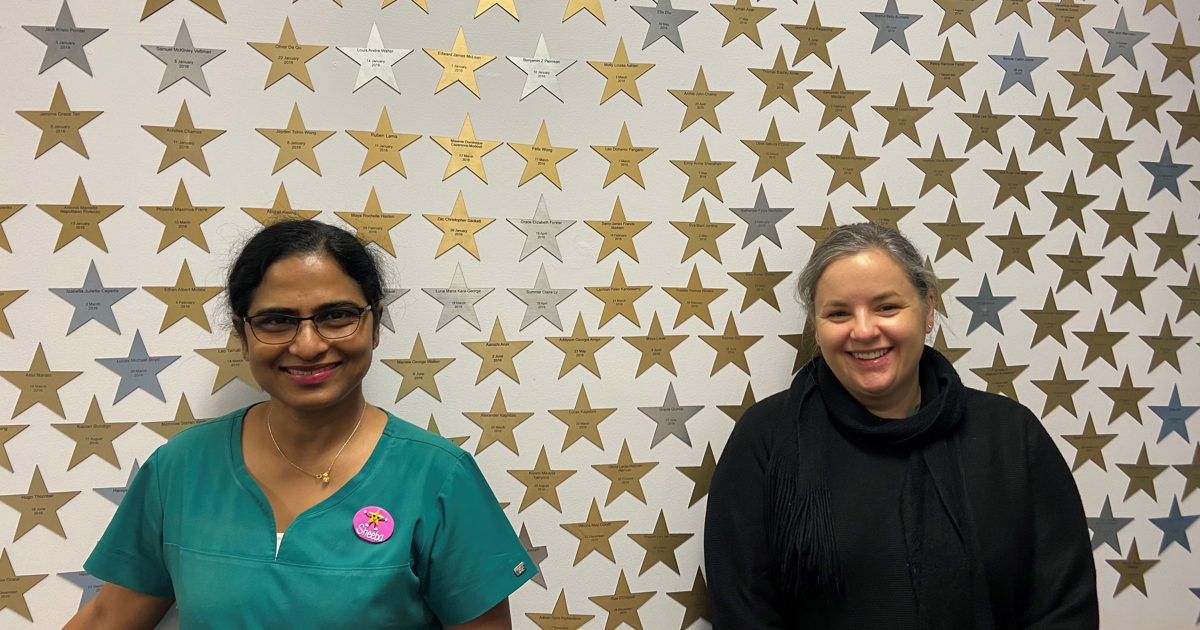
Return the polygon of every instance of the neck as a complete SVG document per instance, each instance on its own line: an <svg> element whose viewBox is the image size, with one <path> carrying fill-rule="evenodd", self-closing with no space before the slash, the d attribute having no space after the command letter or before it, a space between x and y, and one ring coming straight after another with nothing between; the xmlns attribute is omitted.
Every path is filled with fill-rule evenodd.
<svg viewBox="0 0 1200 630"><path fill-rule="evenodd" d="M895 402L882 403L875 401L858 401L868 411L879 418L888 419L897 419L909 417L920 407L921 397L919 386L910 394Z"/></svg>
<svg viewBox="0 0 1200 630"><path fill-rule="evenodd" d="M346 397L335 405L317 410L302 410L289 407L274 399L267 402L267 412L271 429L278 443L291 455L321 454L340 445L357 425L366 412L366 403L360 390Z"/></svg>

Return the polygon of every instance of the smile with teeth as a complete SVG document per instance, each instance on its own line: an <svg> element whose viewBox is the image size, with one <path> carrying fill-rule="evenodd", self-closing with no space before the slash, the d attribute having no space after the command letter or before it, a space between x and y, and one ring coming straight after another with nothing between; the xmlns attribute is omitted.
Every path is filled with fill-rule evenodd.
<svg viewBox="0 0 1200 630"><path fill-rule="evenodd" d="M861 360L870 360L878 358L888 353L891 349L882 349L866 352L851 352L850 354L855 358Z"/></svg>
<svg viewBox="0 0 1200 630"><path fill-rule="evenodd" d="M305 368L303 367L284 367L283 370L290 374L300 376L309 376L331 370L335 365L323 365L321 366L317 366Z"/></svg>

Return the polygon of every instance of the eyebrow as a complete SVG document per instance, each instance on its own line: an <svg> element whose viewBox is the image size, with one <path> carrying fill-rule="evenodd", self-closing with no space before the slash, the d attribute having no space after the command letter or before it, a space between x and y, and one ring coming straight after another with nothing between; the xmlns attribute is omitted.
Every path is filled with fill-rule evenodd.
<svg viewBox="0 0 1200 630"><path fill-rule="evenodd" d="M273 314L298 316L300 312L298 309L283 307L266 307L257 311L251 316L255 316L265 314ZM316 313L338 308L349 307L360 308L355 302L348 300L341 300L324 303L315 308L313 312Z"/></svg>
<svg viewBox="0 0 1200 630"><path fill-rule="evenodd" d="M901 295L898 291L890 290L875 295L870 298L870 301L875 302L896 298ZM829 301L821 302L820 305L826 307L831 307L844 306L847 302L840 300L831 300Z"/></svg>

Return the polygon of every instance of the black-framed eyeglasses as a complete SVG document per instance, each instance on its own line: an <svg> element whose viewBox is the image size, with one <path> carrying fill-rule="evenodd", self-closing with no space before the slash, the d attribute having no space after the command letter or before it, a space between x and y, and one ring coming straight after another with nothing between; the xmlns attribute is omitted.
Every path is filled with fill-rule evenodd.
<svg viewBox="0 0 1200 630"><path fill-rule="evenodd" d="M354 335L360 326L364 314L370 311L374 305L368 304L364 306L346 306L327 309L307 317L301 317L278 313L266 313L249 316L242 318L255 338L261 343L274 345L290 343L297 335L302 322L311 320L318 335L327 340L341 339Z"/></svg>

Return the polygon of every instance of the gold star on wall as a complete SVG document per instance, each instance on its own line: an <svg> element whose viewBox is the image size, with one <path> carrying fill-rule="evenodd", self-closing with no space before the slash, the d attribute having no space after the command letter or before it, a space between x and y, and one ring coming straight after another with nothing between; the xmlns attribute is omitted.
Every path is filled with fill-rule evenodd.
<svg viewBox="0 0 1200 630"><path fill-rule="evenodd" d="M481 358L482 362L478 371L476 384L480 383L485 378L495 372L501 372L517 383L520 383L514 360L515 356L527 348L533 341L511 340L506 339L499 317L496 317L488 341L474 342L465 342L461 344Z"/></svg>
<svg viewBox="0 0 1200 630"><path fill-rule="evenodd" d="M478 232L492 223L496 219L484 217L473 217L468 214L462 193L460 190L450 213L446 215L426 214L422 215L442 232L435 258L439 257L454 247L461 247L479 261L480 255L475 236Z"/></svg>
<svg viewBox="0 0 1200 630"><path fill-rule="evenodd" d="M991 366L980 368L970 368L972 372L985 381L987 392L1002 394L1014 400L1018 400L1015 385L1015 379L1028 369L1029 365L1008 365L999 346L997 345Z"/></svg>
<svg viewBox="0 0 1200 630"><path fill-rule="evenodd" d="M607 221L586 220L585 223L603 237L596 261L599 262L615 251L621 251L638 263L638 256L633 238L652 223L648 221L627 221L619 196L615 201L610 217Z"/></svg>
<svg viewBox="0 0 1200 630"><path fill-rule="evenodd" d="M1062 435L1063 439L1076 449L1076 454L1072 466L1072 471L1076 471L1086 463L1091 462L1095 464L1102 470L1107 470L1106 464L1103 454L1103 448L1116 438L1118 434L1101 434L1097 433L1092 417L1088 414L1082 434L1075 435Z"/></svg>
<svg viewBox="0 0 1200 630"><path fill-rule="evenodd" d="M760 335L743 335L739 333L732 313L729 313L722 335L699 335L700 339L712 348L716 353L710 375L714 375L721 369L727 365L734 365L744 372L749 377L750 371L746 354L747 350L764 337Z"/></svg>
<svg viewBox="0 0 1200 630"><path fill-rule="evenodd" d="M801 141L785 141L781 140L777 125L773 116L765 138L761 140L744 139L740 141L757 155L757 160L751 181L755 181L770 170L774 170L790 182L792 181L787 159L806 143Z"/></svg>
<svg viewBox="0 0 1200 630"><path fill-rule="evenodd" d="M20 494L0 495L0 502L19 512L20 516L12 539L15 543L36 526L43 526L66 540L66 534L57 511L81 492L69 491L49 492L39 467L35 466L27 492ZM4 567L0 565L0 573Z"/></svg>
<svg viewBox="0 0 1200 630"><path fill-rule="evenodd" d="M1161 79L1163 81L1177 73L1182 74L1190 83L1195 81L1190 62L1200 54L1200 47L1186 44L1183 35L1182 24L1177 24L1173 40L1169 43L1153 43L1154 47L1162 54L1165 59L1164 67ZM1147 11L1148 11L1152 0L1147 0Z"/></svg>
<svg viewBox="0 0 1200 630"><path fill-rule="evenodd" d="M640 326L634 304L640 298L652 287L648 285L637 285L631 286L627 284L618 261L609 286L585 287L587 291L602 301L604 305L599 324L601 327L618 315L622 316L636 326Z"/></svg>
<svg viewBox="0 0 1200 630"><path fill-rule="evenodd" d="M787 65L782 47L780 47L771 68L747 68L751 73L763 83L764 91L759 107L760 111L776 100L782 100L794 110L799 111L795 90L798 84L813 73L807 71L790 69Z"/></svg>
<svg viewBox="0 0 1200 630"><path fill-rule="evenodd" d="M680 263L684 262L694 255L702 251L708 254L718 262L722 262L717 240L720 236L733 227L734 223L718 222L713 222L710 218L705 202L702 198L695 218L692 222L680 221L670 221L671 225L681 232L687 239Z"/></svg>
<svg viewBox="0 0 1200 630"><path fill-rule="evenodd" d="M1133 383L1129 368L1125 366L1120 384L1114 387L1098 387L1111 400L1113 405L1108 420L1108 425L1124 414L1128 414L1141 425L1142 421L1139 402L1153 391L1153 387L1137 387Z"/></svg>
<svg viewBox="0 0 1200 630"><path fill-rule="evenodd" d="M588 64L605 77L605 83L599 104L604 103L618 93L624 93L638 104L642 104L636 81L656 65L652 63L634 63L630 61L622 38L620 37L611 62L598 61L587 61Z"/></svg>
<svg viewBox="0 0 1200 630"><path fill-rule="evenodd" d="M702 620L708 621L711 617L709 611L710 599L702 571L698 567L691 590L685 591L668 592L667 595L684 607L684 615L681 624L681 629L691 628L697 621Z"/></svg>
<svg viewBox="0 0 1200 630"><path fill-rule="evenodd" d="M1127 336L1128 332L1108 330L1103 311L1097 313L1097 319L1091 331L1071 331L1077 338L1085 344L1086 352L1081 368L1085 368L1097 359L1102 359L1112 367L1117 368L1113 347Z"/></svg>
<svg viewBox="0 0 1200 630"><path fill-rule="evenodd" d="M1013 119L1013 115L993 113L987 93L983 92L978 110L974 113L960 112L956 114L970 129L970 134L965 147L968 151L981 142L985 141L997 151L1002 151L999 135L999 129Z"/></svg>
<svg viewBox="0 0 1200 630"><path fill-rule="evenodd" d="M168 441L181 431L191 426L205 422L207 419L196 417L192 411L186 395L181 395L174 418L168 421L143 422L145 426Z"/></svg>
<svg viewBox="0 0 1200 630"><path fill-rule="evenodd" d="M964 348L950 347L945 337L943 329L939 328L935 336L933 347L943 354L954 364L971 349L969 348Z"/></svg>
<svg viewBox="0 0 1200 630"><path fill-rule="evenodd" d="M220 4L219 0L190 0L191 3L201 8L223 22L227 22ZM140 20L143 20L176 0L146 0Z"/></svg>
<svg viewBox="0 0 1200 630"><path fill-rule="evenodd" d="M474 17L478 18L482 14L494 6L498 6L515 19L520 20L516 6L515 0L478 0L476 11Z"/></svg>
<svg viewBox="0 0 1200 630"><path fill-rule="evenodd" d="M79 130L100 115L102 111L71 110L60 83L56 87L48 110L28 110L15 112L38 127L41 133L35 155L35 159L42 156L45 152L59 144L63 144L85 158L89 157Z"/></svg>
<svg viewBox="0 0 1200 630"><path fill-rule="evenodd" d="M535 140L532 144L522 144L509 142L508 145L524 159L526 164L518 183L518 187L540 175L544 177L561 190L562 186L558 170L558 163L578 150L566 147L556 147L551 144L546 124L543 119Z"/></svg>
<svg viewBox="0 0 1200 630"><path fill-rule="evenodd" d="M955 25L959 25L972 36L976 36L972 15L986 0L934 0L943 11L943 16L939 28L938 35L943 34Z"/></svg>
<svg viewBox="0 0 1200 630"><path fill-rule="evenodd" d="M382 107L375 130L346 130L346 132L367 149L359 175L364 174L380 164L385 164L402 176L407 176L400 152L421 137L421 134L412 134L398 133L394 131L387 108Z"/></svg>
<svg viewBox="0 0 1200 630"><path fill-rule="evenodd" d="M1078 283L1086 292L1091 293L1091 285L1088 273L1092 268L1103 260L1104 256L1084 255L1082 252L1078 234L1075 234L1068 254L1047 254L1048 258L1061 268L1061 275L1056 291L1061 291L1073 283Z"/></svg>
<svg viewBox="0 0 1200 630"><path fill-rule="evenodd" d="M1102 246L1105 247L1119 237L1123 239L1133 247L1137 247L1134 226L1147 216L1149 212L1129 210L1123 189L1118 195L1115 207L1111 209L1098 209L1093 211L1108 224Z"/></svg>
<svg viewBox="0 0 1200 630"><path fill-rule="evenodd" d="M463 30L460 26L457 32L455 40L450 50L427 48L423 50L442 67L442 72L434 92L436 94L456 83L461 84L477 97L480 97L475 72L496 58L490 55L473 54L469 52Z"/></svg>
<svg viewBox="0 0 1200 630"><path fill-rule="evenodd" d="M1127 259L1123 272L1119 275L1104 275L1100 277L1114 289L1114 295L1113 302L1110 308L1110 312L1114 312L1128 302L1144 314L1146 313L1143 297L1143 292L1154 280L1155 276L1137 276L1131 254Z"/></svg>
<svg viewBox="0 0 1200 630"><path fill-rule="evenodd" d="M1042 146L1048 144L1058 150L1061 155L1066 153L1062 139L1062 133L1066 127L1075 121L1078 117L1068 116L1056 116L1050 96L1048 93L1043 103L1043 107L1039 115L1021 114L1019 117L1034 130L1034 135L1030 147L1030 154Z"/></svg>
<svg viewBox="0 0 1200 630"><path fill-rule="evenodd" d="M1026 189L1044 171L1023 170L1020 166L1015 149L1011 149L1006 166L1002 169L982 169L999 186L992 209L997 208L1005 201L1009 199L1015 199L1025 207L1030 208L1028 196Z"/></svg>
<svg viewBox="0 0 1200 630"><path fill-rule="evenodd" d="M747 272L727 272L732 278L745 288L745 293L739 312L744 312L751 306L759 301L763 301L777 311L781 309L775 292L777 286L792 272L786 271L768 271L761 248L757 253L751 270Z"/></svg>
<svg viewBox="0 0 1200 630"><path fill-rule="evenodd" d="M833 171L827 194L833 192L844 185L849 185L857 190L862 194L866 194L862 176L863 171L880 159L876 156L857 155L849 132L847 134L840 154L818 154L819 158Z"/></svg>
<svg viewBox="0 0 1200 630"><path fill-rule="evenodd" d="M1118 582L1113 594L1114 597L1131 585L1144 595L1148 596L1145 578L1145 573L1160 561L1156 559L1141 560L1135 539L1126 558L1110 559L1105 560L1119 575Z"/></svg>
<svg viewBox="0 0 1200 630"><path fill-rule="evenodd" d="M276 173L285 166L294 161L299 162L317 174L321 174L314 151L316 147L334 134L335 130L319 130L306 128L297 104L294 103L286 128L256 128L257 131L277 146L278 150L272 173Z"/></svg>
<svg viewBox="0 0 1200 630"><path fill-rule="evenodd" d="M1195 266L1193 266L1186 284L1176 285L1167 285L1180 301L1180 305L1176 317L1177 323L1190 314L1200 315L1200 277ZM0 298L0 304L3 304L3 298Z"/></svg>
<svg viewBox="0 0 1200 630"><path fill-rule="evenodd" d="M595 615L583 615L570 613L566 601L565 591L561 590L552 612L548 613L526 613L527 617L536 625L543 630L576 630L593 619ZM590 0L569 0L572 2L592 1Z"/></svg>
<svg viewBox="0 0 1200 630"><path fill-rule="evenodd" d="M858 130L852 107L869 94L870 90L847 90L840 67L835 70L830 89L812 89L806 90L824 106L818 129L822 129L834 120L839 119L843 120L853 129Z"/></svg>
<svg viewBox="0 0 1200 630"><path fill-rule="evenodd" d="M206 331L211 333L211 327L204 309L204 304L222 292L224 288L220 286L196 286L187 261L183 260L175 286L145 286L144 289L167 306L159 332L163 331L183 319L189 319Z"/></svg>
<svg viewBox="0 0 1200 630"><path fill-rule="evenodd" d="M465 118L458 137L445 137L431 136L431 139L450 155L443 177L443 181L460 171L467 168L482 181L487 182L486 173L483 165L482 158L503 143L498 141L476 139L469 113Z"/></svg>
<svg viewBox="0 0 1200 630"><path fill-rule="evenodd" d="M1159 249L1154 268L1155 272L1169 261L1177 263L1182 269L1186 269L1184 250L1198 239L1198 235L1179 232L1173 212L1169 217L1165 231L1160 233L1147 232L1146 235Z"/></svg>
<svg viewBox="0 0 1200 630"><path fill-rule="evenodd" d="M640 168L641 162L657 151L657 147L632 146L627 124L623 122L616 144L611 146L601 145L591 145L593 149L602 157L609 162L603 187L607 186L623 176L627 177L636 183L644 189L645 185Z"/></svg>
<svg viewBox="0 0 1200 630"><path fill-rule="evenodd" d="M935 60L916 60L920 65L932 75L933 79L927 98L928 101L947 89L956 95L962 100L966 99L962 84L962 78L969 70L976 66L978 62L967 60L958 60L954 57L949 38L946 38L940 57Z"/></svg>
<svg viewBox="0 0 1200 630"><path fill-rule="evenodd" d="M822 243L837 226L836 220L833 214L831 205L828 202L820 224L816 226L808 225L800 225L796 227L812 240L814 247Z"/></svg>
<svg viewBox="0 0 1200 630"><path fill-rule="evenodd" d="M508 470L508 472L526 487L518 512L522 511L538 501L544 501L560 513L562 512L558 492L558 486L578 471L569 469L555 470L550 467L544 445L540 451L533 469L526 470L522 469Z"/></svg>
<svg viewBox="0 0 1200 630"><path fill-rule="evenodd" d="M1118 91L1117 93L1131 108L1125 131L1130 130L1140 122L1144 121L1150 124L1156 131L1160 131L1158 116L1158 110L1170 100L1171 94L1155 94L1150 89L1148 72L1145 72L1137 92L1130 92Z"/></svg>
<svg viewBox="0 0 1200 630"><path fill-rule="evenodd" d="M196 348L195 352L217 366L218 370L213 384L212 393L214 393L235 379L239 379L248 385L257 389L261 389L254 378L248 363L245 359L240 339L235 332L230 331L225 347L213 348Z"/></svg>
<svg viewBox="0 0 1200 630"><path fill-rule="evenodd" d="M1001 258L996 271L1002 271L1011 264L1018 263L1030 271L1034 271L1030 256L1030 250L1040 242L1047 235L1043 234L1024 234L1017 216L1013 213L1008 232L1003 235L987 235L988 240L1001 249Z"/></svg>
<svg viewBox="0 0 1200 630"><path fill-rule="evenodd" d="M28 204L0 204L0 248L11 253L12 249L6 233L3 227L3 223L14 215L20 210L24 208Z"/></svg>
<svg viewBox="0 0 1200 630"><path fill-rule="evenodd" d="M1026 22L1027 25L1032 26L1032 20L1029 11L1029 0L1000 0L995 25L1012 15L1016 15Z"/></svg>
<svg viewBox="0 0 1200 630"><path fill-rule="evenodd" d="M709 494L711 480L716 464L716 459L712 449L712 444L707 444L701 463L695 466L676 466L677 470L693 482L693 487L688 506L690 507Z"/></svg>
<svg viewBox="0 0 1200 630"><path fill-rule="evenodd" d="M1085 50L1079 69L1074 71L1064 70L1057 71L1072 85L1072 91L1068 103L1068 109L1085 100L1092 104L1098 109L1103 110L1099 89L1115 75L1111 73L1096 72L1093 68L1089 53Z"/></svg>
<svg viewBox="0 0 1200 630"><path fill-rule="evenodd" d="M939 137L935 136L934 143L929 158L921 158L911 157L907 159L922 172L923 178L919 198L937 187L941 187L953 197L958 196L953 179L953 174L968 161L966 157L950 158L946 156Z"/></svg>
<svg viewBox="0 0 1200 630"><path fill-rule="evenodd" d="M1124 497L1126 501L1138 492L1145 492L1152 500L1157 501L1157 497L1155 485L1155 479L1169 466L1150 463L1146 446L1144 443L1134 464L1115 464L1128 478L1128 485Z"/></svg>
<svg viewBox="0 0 1200 630"><path fill-rule="evenodd" d="M973 260L969 244L967 239L985 224L981 222L968 222L961 219L956 203L952 202L945 222L924 222L925 227L938 236L939 240L938 250L934 258L935 262L952 251L957 251L969 260Z"/></svg>
<svg viewBox="0 0 1200 630"><path fill-rule="evenodd" d="M1085 379L1067 379L1062 363L1061 357L1057 362L1052 379L1043 380L1031 380L1032 384L1042 391L1047 398L1039 417L1045 418L1057 408L1062 408L1073 416L1077 415L1073 397L1082 387L1089 382Z"/></svg>
<svg viewBox="0 0 1200 630"><path fill-rule="evenodd" d="M1043 195L1055 206L1055 213L1051 221L1050 230L1054 228L1068 220L1075 224L1081 231L1085 231L1086 227L1084 223L1083 211L1100 196L1096 195L1079 193L1076 186L1074 172L1068 174L1068 178L1062 191L1042 191Z"/></svg>
<svg viewBox="0 0 1200 630"><path fill-rule="evenodd" d="M750 0L735 0L735 4L711 4L728 22L722 42L722 48L740 36L744 36L754 43L761 49L763 46L759 30L759 23L777 9L773 7L755 7L751 5Z"/></svg>
<svg viewBox="0 0 1200 630"><path fill-rule="evenodd" d="M165 206L140 206L141 209L161 223L164 229L156 252L160 252L178 240L186 239L199 247L205 252L209 252L208 244L200 225L210 219L224 206L194 206L181 178L171 205Z"/></svg>
<svg viewBox="0 0 1200 630"><path fill-rule="evenodd" d="M58 394L59 389L80 375L82 371L55 371L50 369L42 344L38 343L28 370L18 370L0 371L0 376L18 388L20 393L9 418L14 418L33 406L40 403L60 417L66 419L61 400Z"/></svg>
<svg viewBox="0 0 1200 630"><path fill-rule="evenodd" d="M654 365L659 365L671 374L677 376L673 360L671 355L672 351L686 339L689 335L668 335L664 334L657 312L653 315L647 336L629 336L621 337L640 351L640 357L635 376L639 376Z"/></svg>
<svg viewBox="0 0 1200 630"><path fill-rule="evenodd" d="M712 302L726 292L726 288L706 288L702 285L697 265L694 265L689 278L687 285L683 287L663 287L664 291L679 303L679 310L673 327L677 328L693 316L707 324L710 329L714 326L710 309Z"/></svg>
<svg viewBox="0 0 1200 630"><path fill-rule="evenodd" d="M904 84L901 83L894 104L890 106L884 105L871 105L873 109L889 123L885 132L882 144L884 146L897 137L903 135L920 147L921 142L916 124L934 108L926 106L914 106L910 105Z"/></svg>
<svg viewBox="0 0 1200 630"><path fill-rule="evenodd" d="M719 201L723 200L717 179L734 165L735 161L725 161L713 160L710 156L705 139L701 137L695 157L691 160L671 160L669 161L689 178L682 197L684 201L701 190L705 190Z"/></svg>
<svg viewBox="0 0 1200 630"><path fill-rule="evenodd" d="M206 175L211 175L202 149L205 145L225 133L226 130L198 128L194 125L187 103L183 101L173 127L142 125L144 129L165 145L164 153L158 168L159 173L180 160L186 160L195 166Z"/></svg>
<svg viewBox="0 0 1200 630"><path fill-rule="evenodd" d="M421 389L438 401L441 400L435 377L441 371L454 361L454 357L436 357L432 358L428 356L420 333L417 333L408 358L392 359L382 359L383 363L401 375L401 383L394 402L399 401L417 389Z"/></svg>
<svg viewBox="0 0 1200 630"><path fill-rule="evenodd" d="M1183 464L1171 465L1175 470L1185 477L1185 487L1181 494L1180 498L1185 499L1193 492L1200 489L1200 444L1198 444L1193 454L1192 459L1190 464Z"/></svg>
<svg viewBox="0 0 1200 630"><path fill-rule="evenodd" d="M514 433L514 429L533 415L533 412L517 412L508 410L501 389L497 388L495 396L489 410L485 412L463 412L464 416L481 429L480 438L474 453L478 454L494 443L499 443L507 448L514 454L519 455L519 447ZM543 458L545 454L544 448L542 454Z"/></svg>
<svg viewBox="0 0 1200 630"><path fill-rule="evenodd" d="M1094 9L1096 5L1088 4L1077 4L1075 0L1059 0L1055 2L1042 1L1038 3L1053 17L1053 22L1049 36L1047 41L1052 41L1060 34L1068 32L1075 36L1080 42L1084 42L1082 19Z"/></svg>
<svg viewBox="0 0 1200 630"><path fill-rule="evenodd" d="M365 244L374 243L394 257L397 255L389 231L411 215L406 213L384 213L382 209L374 186L372 186L363 212L335 211L335 214L348 223L355 229L355 235Z"/></svg>
<svg viewBox="0 0 1200 630"><path fill-rule="evenodd" d="M99 407L97 397L93 396L84 420L80 423L51 424L54 428L73 440L75 444L67 467L69 471L90 456L95 455L115 467L120 468L117 454L111 442L138 423L132 422L106 422Z"/></svg>
<svg viewBox="0 0 1200 630"><path fill-rule="evenodd" d="M566 6L562 20L564 23L576 14L585 10L594 16L601 24L605 24L605 18L600 0L567 0Z"/></svg>
<svg viewBox="0 0 1200 630"><path fill-rule="evenodd" d="M278 42L246 42L272 63L263 89L268 88L286 76L291 76L311 90L315 91L306 63L325 50L327 46L299 44L294 32L289 18L286 18Z"/></svg>
<svg viewBox="0 0 1200 630"><path fill-rule="evenodd" d="M16 575L6 548L0 554L0 583L4 584L4 588L0 593L0 611L8 609L32 622L33 618L25 596L27 592L46 578L49 574L38 574Z"/></svg>
<svg viewBox="0 0 1200 630"><path fill-rule="evenodd" d="M319 215L322 211L316 210L296 209L292 207L284 183L281 182L272 206L268 208L242 207L243 211L264 226L270 225L281 221L294 220L309 220Z"/></svg>
<svg viewBox="0 0 1200 630"><path fill-rule="evenodd" d="M671 533L668 528L664 511L660 510L656 523L652 531L648 533L630 533L629 537L644 549L645 553L639 572L640 576L657 564L663 564L679 575L679 569L676 549L695 535L691 533Z"/></svg>
<svg viewBox="0 0 1200 630"><path fill-rule="evenodd" d="M642 621L638 612L641 607L655 595L657 591L637 592L631 592L623 570L621 569L615 589L612 595L590 596L589 599L608 613L605 628L614 628L626 624L633 628L642 628Z"/></svg>
<svg viewBox="0 0 1200 630"><path fill-rule="evenodd" d="M38 207L57 220L61 225L54 249L55 253L77 238L82 237L106 253L107 246L101 231L99 224L122 208L124 205L98 205L91 202L80 176L76 182L70 200L67 204L37 204Z"/></svg>
<svg viewBox="0 0 1200 630"><path fill-rule="evenodd" d="M884 226L899 231L899 221L915 209L915 206L901 206L892 204L884 182L881 186L875 206L854 206L855 210L869 222Z"/></svg>
<svg viewBox="0 0 1200 630"><path fill-rule="evenodd" d="M564 356L558 376L560 379L576 367L582 367L598 377L601 376L596 358L596 352L612 340L613 336L590 336L584 323L582 314L578 314L577 318L570 336L546 337L546 340L563 352Z"/></svg>
<svg viewBox="0 0 1200 630"><path fill-rule="evenodd" d="M1138 337L1152 350L1152 355L1149 363L1148 372L1152 372L1155 368L1164 363L1168 364L1178 372L1182 372L1177 352L1192 339L1190 336L1174 335L1168 319L1164 314L1163 322L1158 335L1143 335Z"/></svg>
<svg viewBox="0 0 1200 630"><path fill-rule="evenodd" d="M1195 140L1200 141L1200 104L1197 100L1196 94L1193 93L1190 97L1186 110L1178 111L1168 110L1168 114L1173 118L1180 127L1179 135L1176 145L1177 147L1181 146L1190 140Z"/></svg>
<svg viewBox="0 0 1200 630"><path fill-rule="evenodd" d="M666 90L686 107L680 130L681 132L698 120L706 121L715 131L721 131L716 109L723 102L733 95L733 91L710 90L702 66L697 71L692 90L672 89ZM739 0L744 2L748 4L748 0Z"/></svg>
<svg viewBox="0 0 1200 630"><path fill-rule="evenodd" d="M13 331L4 310L28 291L26 290L0 290L0 333L8 336L14 338Z"/></svg>
<svg viewBox="0 0 1200 630"><path fill-rule="evenodd" d="M1041 309L1021 309L1021 312L1034 322L1035 328L1030 346L1031 348L1047 338L1053 338L1065 349L1067 345L1063 325L1080 312L1072 309L1060 310L1057 306L1052 289L1047 291L1046 299Z"/></svg>
<svg viewBox="0 0 1200 630"><path fill-rule="evenodd" d="M655 461L637 462L633 460L627 441L623 440L620 452L616 462L612 464L593 464L592 467L609 480L609 487L605 504L606 507L623 494L628 493L646 505L647 501L642 484L642 479L661 462ZM576 563L582 558L577 556ZM588 520L593 520L590 514Z"/></svg>
<svg viewBox="0 0 1200 630"><path fill-rule="evenodd" d="M605 449L599 430L599 425L616 411L616 408L592 408L585 387L581 385L574 407L570 409L549 409L548 412L563 423L567 429L560 451L564 452L570 446L580 439L585 439L601 449Z"/></svg>
<svg viewBox="0 0 1200 630"><path fill-rule="evenodd" d="M1092 154L1087 173L1088 176L1103 166L1109 168L1120 177L1121 172L1118 155L1134 142L1130 140L1113 138L1107 118L1103 122L1098 136L1094 138L1081 137L1077 138Z"/></svg>
<svg viewBox="0 0 1200 630"><path fill-rule="evenodd" d="M828 45L830 41L846 29L842 27L832 26L826 26L821 23L815 2L811 8L805 24L783 24L784 29L797 40L798 47L792 62L793 67L809 56L813 56L824 62L827 67L832 67Z"/></svg>

